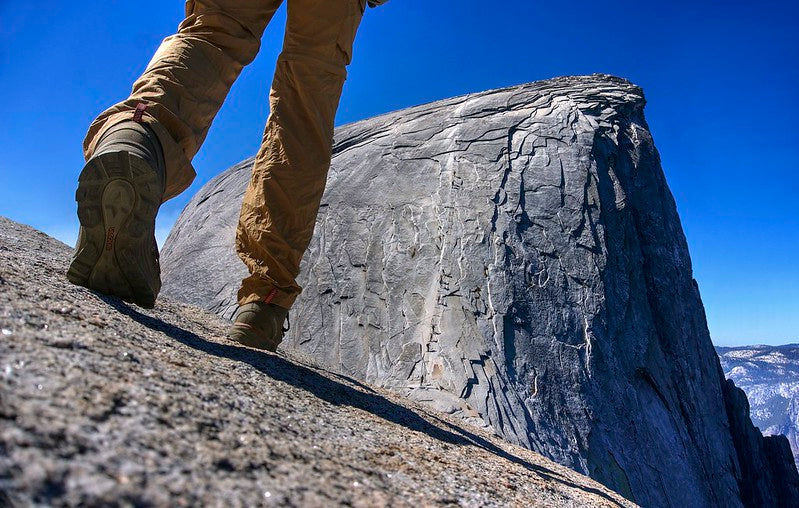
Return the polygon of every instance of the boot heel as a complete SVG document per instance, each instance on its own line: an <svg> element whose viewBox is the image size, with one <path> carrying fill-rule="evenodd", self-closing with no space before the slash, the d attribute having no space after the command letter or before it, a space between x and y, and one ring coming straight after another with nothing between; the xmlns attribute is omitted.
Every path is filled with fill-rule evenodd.
<svg viewBox="0 0 799 508"><path fill-rule="evenodd" d="M75 251L67 276L71 282L107 294L116 296L145 308L152 308L161 286L157 247L154 235L156 214L160 205L160 182L154 169L143 159L124 151L102 153L89 160L81 173L76 197L81 228Z"/></svg>

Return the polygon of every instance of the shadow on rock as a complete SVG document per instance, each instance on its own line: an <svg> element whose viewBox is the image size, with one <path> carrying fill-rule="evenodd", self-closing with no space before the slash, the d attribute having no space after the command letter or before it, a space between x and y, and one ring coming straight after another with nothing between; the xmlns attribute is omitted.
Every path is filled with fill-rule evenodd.
<svg viewBox="0 0 799 508"><path fill-rule="evenodd" d="M192 332L140 312L118 299L99 294L100 298L113 308L144 326L167 335L178 342L208 354L248 364L269 377L307 391L322 400L334 405L346 405L366 411L386 420L447 443L460 446L472 445L519 465L543 477L570 487L597 495L618 506L615 500L601 491L576 484L554 471L511 454L479 436L426 412L425 415L445 428L432 424L415 412L388 400L366 385L344 375L326 371L330 375L362 388L366 393L322 375L309 368L276 355L240 346L223 344L209 341Z"/></svg>

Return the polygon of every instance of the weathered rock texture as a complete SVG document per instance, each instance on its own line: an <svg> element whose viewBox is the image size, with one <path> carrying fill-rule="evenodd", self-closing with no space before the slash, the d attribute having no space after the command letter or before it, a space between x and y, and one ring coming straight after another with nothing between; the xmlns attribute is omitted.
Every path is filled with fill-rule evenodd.
<svg viewBox="0 0 799 508"><path fill-rule="evenodd" d="M736 387L732 380L727 380L723 387L725 402L730 419L731 431L736 438L736 449L743 476L750 480L741 486L741 496L748 501L749 506L774 506L774 499L794 502L780 502L780 506L792 506L799 497L799 482L795 474L785 475L786 470L796 470L788 440L784 435L763 436L758 428L754 427L750 418L750 408L744 391Z"/></svg>
<svg viewBox="0 0 799 508"><path fill-rule="evenodd" d="M0 506L313 506L633 506L630 502L589 479L532 452L510 444L448 416L438 414L391 393L311 365L296 357L276 356L240 347L223 338L228 324L207 311L161 299L156 310L144 311L67 283L65 273L71 249L48 236L0 217Z"/></svg>
<svg viewBox="0 0 799 508"><path fill-rule="evenodd" d="M329 182L300 282L306 288L292 313L292 328L284 348L309 354L322 363L456 415L484 422L500 435L587 474L644 506L734 506L760 499L772 505L784 500L774 492L762 492L739 460L755 460L735 451L743 437L732 435L722 389L724 379L709 336L682 228L643 114L645 101L641 89L619 78L599 75L551 80L455 98L392 113L338 128ZM250 162L246 161L209 182L184 210L165 246L163 257L166 293L230 316L242 267L232 249L233 232Z"/></svg>

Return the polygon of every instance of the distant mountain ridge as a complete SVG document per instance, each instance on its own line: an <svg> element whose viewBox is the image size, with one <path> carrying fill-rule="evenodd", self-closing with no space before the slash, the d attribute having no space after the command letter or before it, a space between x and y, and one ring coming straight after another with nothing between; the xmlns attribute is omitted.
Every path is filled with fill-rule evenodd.
<svg viewBox="0 0 799 508"><path fill-rule="evenodd" d="M785 434L788 438L795 460L799 465L799 343L778 346L760 345L733 347L716 346L725 377L733 380L737 386L743 389L749 401L752 421L765 435Z"/></svg>

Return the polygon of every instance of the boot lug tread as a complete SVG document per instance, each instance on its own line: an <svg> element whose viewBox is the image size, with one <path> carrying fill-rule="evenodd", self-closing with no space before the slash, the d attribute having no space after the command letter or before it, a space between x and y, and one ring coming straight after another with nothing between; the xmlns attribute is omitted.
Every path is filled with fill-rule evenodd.
<svg viewBox="0 0 799 508"><path fill-rule="evenodd" d="M161 285L157 256L153 260L154 222L161 200L157 175L145 160L123 151L104 153L89 160L80 175L76 196L81 233L67 276L71 282L117 297L145 308L152 308ZM114 198L127 199L130 203L114 202Z"/></svg>

